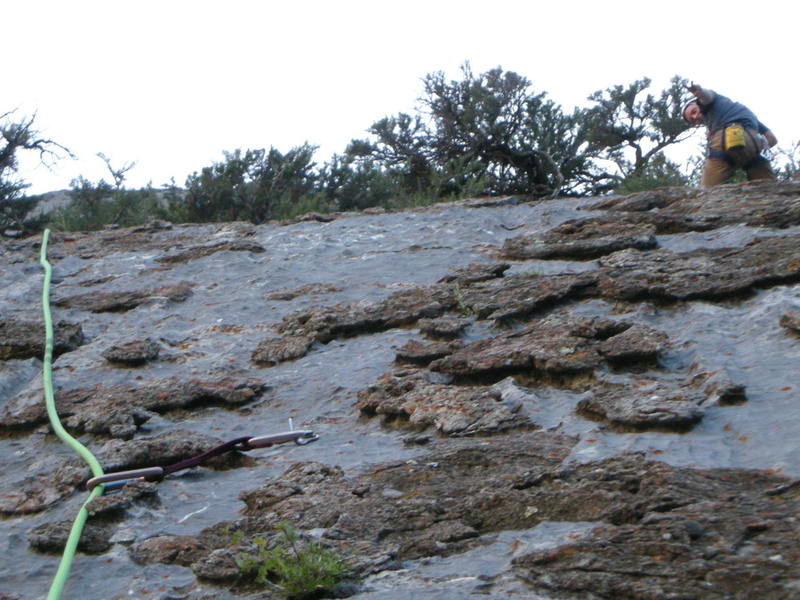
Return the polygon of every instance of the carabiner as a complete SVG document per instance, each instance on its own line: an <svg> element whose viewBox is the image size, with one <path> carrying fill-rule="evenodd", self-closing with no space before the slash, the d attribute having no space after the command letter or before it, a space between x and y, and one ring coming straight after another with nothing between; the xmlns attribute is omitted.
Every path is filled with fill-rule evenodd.
<svg viewBox="0 0 800 600"><path fill-rule="evenodd" d="M319 438L312 430L293 430L280 433L250 438L244 445L245 449L249 449L269 447L273 445L293 441L300 446L314 441Z"/></svg>
<svg viewBox="0 0 800 600"><path fill-rule="evenodd" d="M150 467L147 468L111 473L89 479L87 482L87 489L92 490L96 485L112 482L134 480L159 480L163 477L164 469L161 467ZM103 488L105 489L116 489L125 483L120 484Z"/></svg>

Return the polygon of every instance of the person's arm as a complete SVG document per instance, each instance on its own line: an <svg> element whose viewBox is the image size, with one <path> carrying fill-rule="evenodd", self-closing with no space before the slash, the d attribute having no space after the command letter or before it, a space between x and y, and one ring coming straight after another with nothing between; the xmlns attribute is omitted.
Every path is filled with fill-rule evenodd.
<svg viewBox="0 0 800 600"><path fill-rule="evenodd" d="M777 144L777 138L766 125L758 121L758 132L763 139L764 145L765 150L774 146Z"/></svg>
<svg viewBox="0 0 800 600"><path fill-rule="evenodd" d="M710 90L706 90L699 85L693 82L685 88L694 96L700 104L706 106L712 103L715 95L713 91Z"/></svg>

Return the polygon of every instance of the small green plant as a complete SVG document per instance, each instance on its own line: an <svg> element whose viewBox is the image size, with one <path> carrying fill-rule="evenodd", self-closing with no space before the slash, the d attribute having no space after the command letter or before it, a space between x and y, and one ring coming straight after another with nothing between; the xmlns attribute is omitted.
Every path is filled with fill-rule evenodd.
<svg viewBox="0 0 800 600"><path fill-rule="evenodd" d="M235 545L242 541L243 537L244 539L244 534L241 530L237 530L231 534L231 545ZM228 532L230 531L228 528ZM227 532L222 532L225 533Z"/></svg>
<svg viewBox="0 0 800 600"><path fill-rule="evenodd" d="M459 313L464 317L470 317L473 313L472 309L467 305L463 297L460 285L457 283L453 283L451 288Z"/></svg>
<svg viewBox="0 0 800 600"><path fill-rule="evenodd" d="M275 546L269 549L265 538L257 537L253 541L257 548L256 555L245 553L239 555L236 561L242 575L253 578L257 584L276 586L289 598L297 600L316 597L325 590L329 590L348 574L349 567L345 560L333 551L325 549L317 542L300 543L294 529L286 523L281 523L277 527L281 534Z"/></svg>
<svg viewBox="0 0 800 600"><path fill-rule="evenodd" d="M294 201L286 195L275 202L272 209L272 217L276 219L290 219L311 212L326 214L335 211L336 207L326 202L322 194L311 194L302 196Z"/></svg>

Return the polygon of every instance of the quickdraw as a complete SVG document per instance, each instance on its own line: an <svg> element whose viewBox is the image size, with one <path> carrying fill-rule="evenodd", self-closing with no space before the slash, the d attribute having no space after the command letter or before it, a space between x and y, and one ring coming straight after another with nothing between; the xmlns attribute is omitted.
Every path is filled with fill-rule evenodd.
<svg viewBox="0 0 800 600"><path fill-rule="evenodd" d="M166 476L182 470L198 466L209 459L234 450L243 451L267 447L288 442L293 442L298 445L305 445L318 440L319 436L310 430L291 430L285 432L257 437L247 436L233 439L198 455L166 466L157 466L104 474L87 480L87 489L92 490L98 485L102 485L104 494L120 488L132 481L147 481L154 482L163 480Z"/></svg>
<svg viewBox="0 0 800 600"><path fill-rule="evenodd" d="M90 493L76 515L69 533L61 559L47 596L47 600L59 600L69 574L83 528L88 518L87 504L104 493L123 487L128 482L137 480L159 481L169 474L199 465L211 458L233 450L245 451L293 441L300 446L317 440L318 436L311 430L294 430L290 418L290 431L258 437L242 437L231 440L198 455L172 464L106 474L99 462L90 451L68 433L61 424L56 408L52 382L52 359L54 343L54 336L49 297L52 269L47 259L47 248L50 230L44 229L40 253L40 263L44 271L42 290L42 307L45 326L45 350L43 358L43 373L42 377L47 413L52 427L57 436L86 462L94 476L86 482Z"/></svg>

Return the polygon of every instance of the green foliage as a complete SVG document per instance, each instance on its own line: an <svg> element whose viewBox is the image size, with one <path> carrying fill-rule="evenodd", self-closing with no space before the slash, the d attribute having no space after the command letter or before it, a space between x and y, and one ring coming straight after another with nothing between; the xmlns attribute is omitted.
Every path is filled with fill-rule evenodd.
<svg viewBox="0 0 800 600"><path fill-rule="evenodd" d="M319 187L327 203L341 210L359 210L373 206L385 206L401 187L397 177L390 172L379 167L376 162L368 158L364 159L359 158L364 149L359 146L360 142L353 141L344 155L334 155L331 161L325 164L321 170L319 180Z"/></svg>
<svg viewBox="0 0 800 600"><path fill-rule="evenodd" d="M237 564L243 576L252 577L258 584L276 586L290 598L297 599L316 597L322 592L331 589L348 574L349 568L346 562L334 552L326 549L316 542L301 542L293 528L284 522L277 527L281 535L276 545L269 547L267 541L260 537L253 540L257 548L256 554L242 554L237 559Z"/></svg>
<svg viewBox="0 0 800 600"><path fill-rule="evenodd" d="M684 186L689 185L689 176L684 173L678 165L660 154L656 156L643 168L637 171L635 170L623 180L614 190L617 193L625 194L639 192L660 187L673 186Z"/></svg>
<svg viewBox="0 0 800 600"><path fill-rule="evenodd" d="M321 193L314 193L302 196L294 200L287 196L283 196L274 203L272 210L272 217L275 219L290 219L309 212L320 213L329 213L334 211L336 207L326 201L325 196Z"/></svg>
<svg viewBox="0 0 800 600"><path fill-rule="evenodd" d="M41 217L29 218L28 216L38 203L38 197L23 197L23 191L30 186L17 177L19 152L27 151L37 152L43 161L52 158L58 158L58 152L62 151L71 156L69 150L51 140L40 137L40 133L33 127L34 117L17 119L12 118L13 112L0 114L0 236L9 228L23 234L33 233L42 227L44 221Z"/></svg>
<svg viewBox="0 0 800 600"><path fill-rule="evenodd" d="M466 156L473 163L480 163L490 193L528 193L539 196L549 194L558 186L561 175L543 136L531 136L548 127L539 120L545 113L560 120L562 116L559 107L546 99L544 94L535 94L530 91L531 83L525 78L513 72L505 72L498 67L480 75L474 74L466 63L462 68L463 79L456 81L446 81L443 73L433 73L424 78L425 94L422 100L432 123L431 141L438 163Z"/></svg>
<svg viewBox="0 0 800 600"><path fill-rule="evenodd" d="M240 530L237 530L231 534L231 545L235 545L242 541L244 537L244 533ZM223 534L229 532L229 530L227 531L223 531Z"/></svg>
<svg viewBox="0 0 800 600"><path fill-rule="evenodd" d="M369 160L381 170L392 175L399 183L401 192L408 195L423 193L430 198L458 198L481 193L550 195L560 190L565 180L586 169L587 156L581 151L586 138L579 111L569 116L543 94L533 94L529 81L520 75L497 68L476 76L467 63L462 68L463 79L448 81L440 71L423 78L424 92L417 115L403 113L378 120L370 129L372 140L355 140L348 149L348 155Z"/></svg>
<svg viewBox="0 0 800 600"><path fill-rule="evenodd" d="M460 285L457 283L452 283L451 290L457 306L459 313L464 317L468 317L473 315L473 311L471 307L467 305L463 297L463 294Z"/></svg>
<svg viewBox="0 0 800 600"><path fill-rule="evenodd" d="M440 71L423 77L423 91L415 111L387 116L371 124L368 139L353 139L344 151L319 167L314 161L315 146L306 143L283 153L274 148L225 151L222 159L187 177L185 192L172 183L163 190L124 190L125 175L134 165L130 163L116 169L102 153L114 183L90 182L81 177L72 182L72 205L55 213L53 226L63 229L96 229L114 223L124 227L160 217L179 222L208 222L246 220L255 223L291 218L309 211L361 210L369 207L406 208L479 195L522 194L536 198L598 194L613 190L626 193L668 185L684 185L698 182L698 167L685 173L663 155L666 148L688 137L689 128L680 115L686 81L676 75L665 90L650 94L651 81L647 78L601 90L589 96L590 106L567 112L543 92L536 92L527 78L499 67L477 75L466 62L458 79L450 80ZM20 228L36 199L22 199L25 184L9 176L16 170L15 151L21 149L53 150L54 142L39 139L31 127L32 120L1 124L8 114L0 116L0 130L7 144L0 148L0 226ZM798 146L781 157L779 175L785 179L798 173Z"/></svg>
<svg viewBox="0 0 800 600"><path fill-rule="evenodd" d="M623 184L630 187L676 181L674 170L663 161L663 149L686 138L688 128L680 113L686 80L674 76L669 87L657 95L646 93L652 83L646 77L627 86L617 85L589 96L593 106L567 113L544 93L533 92L530 80L499 67L478 75L465 63L460 80L448 80L442 72L431 73L423 79L424 90L417 115L402 113L376 121L369 130L373 138L353 141L346 154L366 161L398 180L402 194L425 193L427 197L450 198L478 194L528 194L538 198L560 194L577 195L602 193Z"/></svg>
<svg viewBox="0 0 800 600"><path fill-rule="evenodd" d="M374 141L355 140L351 143L346 152L349 156L368 160L381 171L385 172L400 185L403 192L410 193L420 192L429 188L433 157L429 139L429 131L421 116L412 116L405 113L401 113L396 116L383 118L372 125L368 131L374 136Z"/></svg>
<svg viewBox="0 0 800 600"><path fill-rule="evenodd" d="M97 230L108 224L113 223L113 200L112 195L114 188L102 179L97 184L82 177L78 177L71 182L70 202L68 206L58 209L51 216L51 223L55 228L66 231L85 230Z"/></svg>
<svg viewBox="0 0 800 600"><path fill-rule="evenodd" d="M186 183L187 191L182 209L189 220L200 222L247 220L254 223L262 223L275 217L275 208L279 205L285 207L314 192L317 175L312 171L315 164L312 160L316 147L305 144L283 154L272 147L268 152L262 149L242 151L238 149L231 153L224 152L225 160L205 168L189 177Z"/></svg>
<svg viewBox="0 0 800 600"><path fill-rule="evenodd" d="M431 174L431 183L428 196L435 200L440 199L455 199L475 196L485 194L487 190L487 174L480 160L468 155L454 157L445 161L434 169Z"/></svg>
<svg viewBox="0 0 800 600"><path fill-rule="evenodd" d="M244 154L238 149L232 153L224 152L225 160L202 169L200 173L191 175L186 182L187 193L184 206L188 219L199 222L228 221L241 219L248 205L255 204L253 180L258 163L263 159L264 150L247 150Z"/></svg>
<svg viewBox="0 0 800 600"><path fill-rule="evenodd" d="M98 230L110 225L125 227L143 224L155 218L165 219L170 218L165 200L161 199L159 193L150 186L139 190L129 190L122 188L122 180L118 181L116 188L102 179L97 182L91 182L81 176L71 182L70 203L66 207L58 208L48 216L51 228L63 231L87 231Z"/></svg>
<svg viewBox="0 0 800 600"><path fill-rule="evenodd" d="M674 76L669 87L656 96L647 92L652 82L647 78L635 81L627 86L618 85L594 93L588 97L595 104L586 113L589 147L598 161L612 164L615 170L607 175L622 180L646 180L652 177L644 173L655 159L660 156L665 148L686 139L691 134L690 127L683 119L681 113L687 80ZM655 168L657 172L665 169L662 165Z"/></svg>
<svg viewBox="0 0 800 600"><path fill-rule="evenodd" d="M39 196L25 197L20 195L21 187L17 182L0 182L0 236L9 229L24 235L40 231L43 227L46 218L40 215L35 217L29 216L39 203Z"/></svg>
<svg viewBox="0 0 800 600"><path fill-rule="evenodd" d="M175 222L185 222L189 221L188 211L185 200L185 191L176 185L174 178L172 178L169 184L164 184L159 196L160 200L159 205L160 209L164 212L163 218Z"/></svg>
<svg viewBox="0 0 800 600"><path fill-rule="evenodd" d="M49 217L50 226L60 231L87 231L98 230L110 225L125 227L144 224L156 218L167 219L171 218L157 191L150 187L137 190L112 190L104 180L94 183L80 177L73 181L70 193L72 200L68 206L56 209Z"/></svg>

